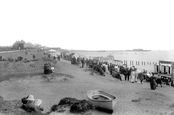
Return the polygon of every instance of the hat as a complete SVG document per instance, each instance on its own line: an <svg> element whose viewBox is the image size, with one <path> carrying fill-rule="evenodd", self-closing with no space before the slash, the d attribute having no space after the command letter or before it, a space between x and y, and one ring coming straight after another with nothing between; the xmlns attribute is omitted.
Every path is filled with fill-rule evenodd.
<svg viewBox="0 0 174 115"><path fill-rule="evenodd" d="M34 96L33 95L29 95L27 99L26 100L34 101Z"/></svg>

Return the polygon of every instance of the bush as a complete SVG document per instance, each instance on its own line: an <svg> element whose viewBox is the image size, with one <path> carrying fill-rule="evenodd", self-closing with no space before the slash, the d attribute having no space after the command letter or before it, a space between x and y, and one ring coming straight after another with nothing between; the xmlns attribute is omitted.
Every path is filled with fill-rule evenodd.
<svg viewBox="0 0 174 115"><path fill-rule="evenodd" d="M53 112L63 112L67 110L68 107L68 111L70 108L70 112L72 113L79 114L77 113L82 113L91 112L89 111L93 112L90 110L93 110L93 106L92 103L88 102L90 101L82 100L78 100L74 98L67 97L62 99L61 99L58 105L53 105L51 108L50 113Z"/></svg>
<svg viewBox="0 0 174 115"><path fill-rule="evenodd" d="M18 59L16 60L21 61L23 60L23 57L22 56L18 56Z"/></svg>
<svg viewBox="0 0 174 115"><path fill-rule="evenodd" d="M83 113L93 110L93 106L91 102L90 104L90 102L85 100L81 100L81 101L75 103L71 106L70 111L72 113Z"/></svg>
<svg viewBox="0 0 174 115"><path fill-rule="evenodd" d="M70 106L79 101L80 100L78 100L74 98L67 97L62 99L61 100L58 105L65 105Z"/></svg>
<svg viewBox="0 0 174 115"><path fill-rule="evenodd" d="M63 112L67 110L67 108L69 108L75 103L79 101L80 100L78 100L74 98L66 97L62 99L61 99L59 103L52 106L50 110L50 112Z"/></svg>

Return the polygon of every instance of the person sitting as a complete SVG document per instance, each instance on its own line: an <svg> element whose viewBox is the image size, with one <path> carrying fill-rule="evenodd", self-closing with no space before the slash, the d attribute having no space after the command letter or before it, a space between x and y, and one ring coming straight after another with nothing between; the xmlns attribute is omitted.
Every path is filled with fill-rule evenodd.
<svg viewBox="0 0 174 115"><path fill-rule="evenodd" d="M45 65L44 63L44 74L49 74L54 72L54 67L52 67L50 63L46 63Z"/></svg>
<svg viewBox="0 0 174 115"><path fill-rule="evenodd" d="M29 95L26 97L22 98L22 100L21 100L23 104L22 107L22 108L28 112L32 112L32 111L36 112L40 112L44 110L41 106L42 102L42 100L40 99L34 99L34 96L33 95Z"/></svg>

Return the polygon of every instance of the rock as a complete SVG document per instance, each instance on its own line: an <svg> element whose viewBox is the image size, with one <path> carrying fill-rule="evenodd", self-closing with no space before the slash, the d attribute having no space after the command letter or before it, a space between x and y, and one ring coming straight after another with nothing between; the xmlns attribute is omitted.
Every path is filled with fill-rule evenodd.
<svg viewBox="0 0 174 115"><path fill-rule="evenodd" d="M57 113L55 112L59 113L63 113L61 114L68 112L81 115L83 114L84 115L88 115L92 113L93 107L92 103L89 102L85 100L78 100L74 98L67 97L62 99L61 100L58 105L53 105L51 108L50 112L47 113Z"/></svg>

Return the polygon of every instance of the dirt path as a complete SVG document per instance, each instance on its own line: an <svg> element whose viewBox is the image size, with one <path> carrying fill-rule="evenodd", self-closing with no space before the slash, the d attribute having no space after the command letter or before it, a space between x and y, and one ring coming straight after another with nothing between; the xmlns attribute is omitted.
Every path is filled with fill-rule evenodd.
<svg viewBox="0 0 174 115"><path fill-rule="evenodd" d="M104 77L96 74L92 75L91 76L90 71L86 71L86 69L79 68L78 66L72 65L68 62L63 60L63 61L57 63L55 69L55 73L61 73L48 79L51 81L47 81L47 79L43 79L43 76L39 75L34 77L30 77L23 79L12 79L8 81L4 81L0 83L0 93L2 97L7 100L21 99L23 97L29 94L34 94L35 98L39 98L43 100L43 107L47 112L53 104L57 104L62 98L67 97L74 97L78 99L86 99L86 91L94 89L100 89L108 92L113 94L118 97L118 101L116 107L115 107L113 115L170 115L174 110L174 88L167 86L159 87L155 90L150 90L149 83L140 84L136 83L133 84L127 81L121 81L116 79L112 77L108 74ZM93 115L106 115L106 113L94 112Z"/></svg>

